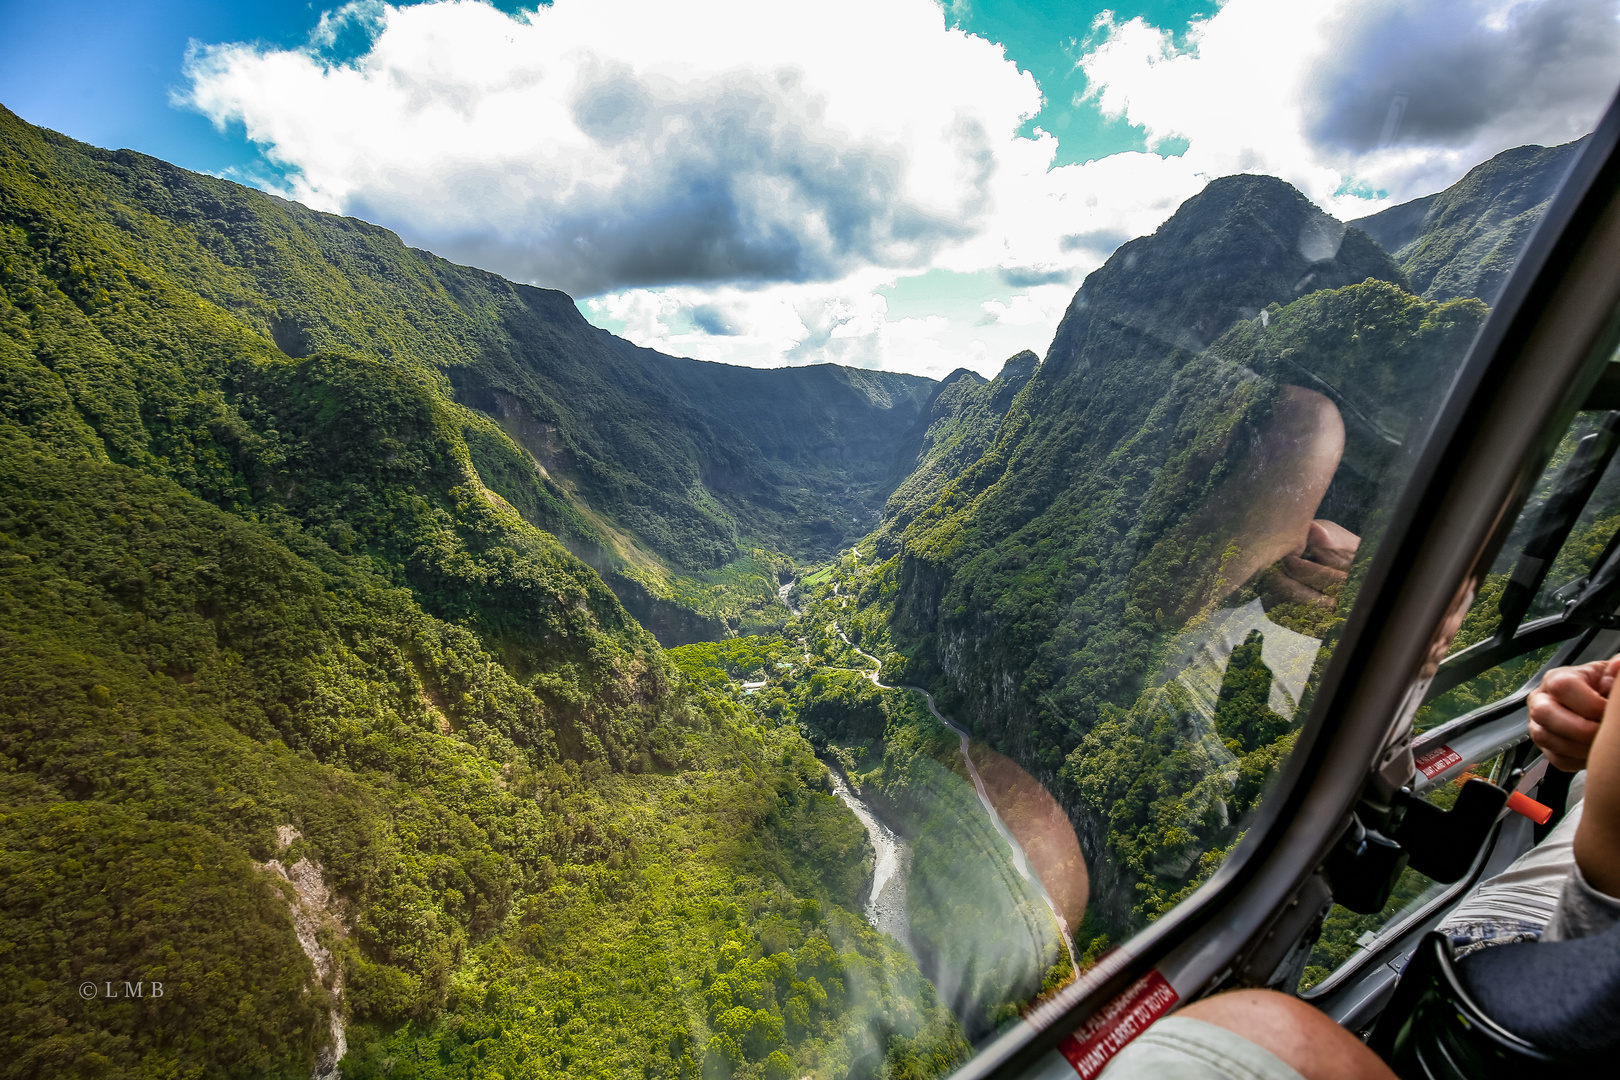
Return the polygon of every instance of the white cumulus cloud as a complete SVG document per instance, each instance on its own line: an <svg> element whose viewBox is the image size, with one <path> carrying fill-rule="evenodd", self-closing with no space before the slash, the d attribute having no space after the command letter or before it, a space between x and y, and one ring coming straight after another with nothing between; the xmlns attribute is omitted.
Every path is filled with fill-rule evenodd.
<svg viewBox="0 0 1620 1080"><path fill-rule="evenodd" d="M1089 81L1087 94L1106 112L1142 127L1151 145L1186 139L1182 160L1202 176L1258 171L1283 177L1332 212L1351 216L1440 189L1497 152L1526 143L1560 144L1588 132L1620 80L1620 5L1613 0L1429 0L1420 4L1405 0L1228 0L1212 18L1194 23L1179 46L1170 29L1105 15L1098 20L1096 40L1079 62ZM1366 196L1385 191L1384 201L1369 207Z"/></svg>
<svg viewBox="0 0 1620 1080"><path fill-rule="evenodd" d="M1237 172L1275 173L1342 218L1441 188L1490 154L1528 141L1561 142L1588 130L1613 87L1620 42L1615 0L1231 0L1191 27L1160 27L1103 13L1080 50L1087 105L1140 127L1148 148L1054 169L1055 137L1016 133L1042 106L1041 88L994 43L950 29L936 0L828 0L809 8L740 0L562 0L515 18L475 0L449 0L398 8L366 0L329 15L304 49L231 43L197 48L189 64L188 103L221 124L237 122L289 176L286 194L317 207L370 218L447 257L581 296L587 316L644 345L703 358L753 364L836 362L940 374L964 365L989 373L1020 348L1043 351L1073 289L1124 240L1149 232L1212 178ZM977 297L896 313L886 301L896 282L927 270L993 282ZM342 63L332 58L335 42L358 35L370 44Z"/></svg>
<svg viewBox="0 0 1620 1080"><path fill-rule="evenodd" d="M318 49L281 50L238 44L206 48L191 60L192 102L216 120L239 120L270 155L293 169L292 191L301 201L380 219L450 255L578 294L671 282L832 280L862 266L926 267L938 252L981 231L991 211L991 186L1017 124L1040 107L1040 89L990 42L947 29L932 0L831 0L800 10L741 0L673 4L606 0L563 0L518 19L480 3L462 0L376 11L371 49L350 64L329 64Z"/></svg>

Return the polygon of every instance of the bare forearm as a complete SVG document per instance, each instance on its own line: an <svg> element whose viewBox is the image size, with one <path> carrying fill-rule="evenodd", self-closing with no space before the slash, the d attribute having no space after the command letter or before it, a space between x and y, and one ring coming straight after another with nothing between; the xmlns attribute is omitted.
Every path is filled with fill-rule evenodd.
<svg viewBox="0 0 1620 1080"><path fill-rule="evenodd" d="M1611 694L1600 726L1593 741L1587 763L1587 783L1581 819L1574 842L1574 855L1583 875L1595 889L1610 896L1620 897L1620 694Z"/></svg>

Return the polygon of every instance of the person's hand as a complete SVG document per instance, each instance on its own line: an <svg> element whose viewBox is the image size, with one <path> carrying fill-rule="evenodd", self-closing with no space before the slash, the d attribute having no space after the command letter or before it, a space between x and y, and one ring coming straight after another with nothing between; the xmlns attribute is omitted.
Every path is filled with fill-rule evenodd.
<svg viewBox="0 0 1620 1080"><path fill-rule="evenodd" d="M1299 554L1285 555L1265 582L1271 601L1309 604L1322 607L1333 607L1336 603L1336 587L1343 584L1360 543L1360 537L1334 522L1318 519L1311 522L1305 545Z"/></svg>
<svg viewBox="0 0 1620 1080"><path fill-rule="evenodd" d="M1574 772L1584 768L1620 667L1620 655L1608 660L1550 670L1528 700L1529 729L1532 740L1554 767L1566 772Z"/></svg>

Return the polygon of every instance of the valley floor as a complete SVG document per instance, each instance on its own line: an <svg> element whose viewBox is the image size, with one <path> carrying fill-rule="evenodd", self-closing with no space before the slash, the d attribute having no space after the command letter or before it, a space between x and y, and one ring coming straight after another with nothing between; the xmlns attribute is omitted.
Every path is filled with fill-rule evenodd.
<svg viewBox="0 0 1620 1080"><path fill-rule="evenodd" d="M672 654L684 671L763 717L797 727L848 779L851 800L876 844L896 851L897 873L909 866L901 893L894 878L866 904L873 924L906 931L891 935L911 948L921 969L975 1041L999 1029L1032 1000L1070 980L1076 964L1067 920L1079 912L1058 906L1042 877L1061 868L1048 854L1060 848L1045 837L1027 854L1020 833L1001 817L1019 803L1013 789L990 790L979 770L988 753L936 709L926 690L882 682L880 659L857 644L838 621L854 608L847 591L865 576L858 551L851 551L807 579L815 584L793 590L798 613L781 633L676 649ZM1081 889L1069 882L1058 895L1084 906L1083 866L1070 830L1072 856L1061 869L1080 867ZM884 834L893 831L905 846L892 845ZM1027 826L1034 816L1021 812L1015 821ZM894 906L904 902L903 923Z"/></svg>

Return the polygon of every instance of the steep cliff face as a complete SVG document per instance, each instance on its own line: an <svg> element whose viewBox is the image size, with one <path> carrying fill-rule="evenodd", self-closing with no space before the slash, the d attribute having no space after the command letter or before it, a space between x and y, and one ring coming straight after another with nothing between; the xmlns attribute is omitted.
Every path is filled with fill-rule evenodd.
<svg viewBox="0 0 1620 1080"><path fill-rule="evenodd" d="M1288 720L1229 718L1220 723L1265 737L1216 735L1210 710L1158 677L1173 640L1187 621L1255 602L1247 552L1262 548L1250 510L1271 496L1247 478L1275 432L1314 408L1344 427L1298 531L1319 513L1359 532L1397 481L1404 446L1426 428L1433 404L1484 315L1479 301L1428 302L1411 294L1405 274L1367 234L1332 220L1279 179L1235 176L1211 184L1152 235L1126 245L1082 285L1047 355L1014 398L979 459L929 483L938 494L920 511L890 500L899 536L898 584L890 625L916 676L934 681L945 706L985 741L1014 757L1060 797L1076 825L1092 874L1091 928L1117 934L1157 914L1220 860L1286 749ZM1267 612L1287 628L1305 665L1333 620L1318 610L1267 601Z"/></svg>
<svg viewBox="0 0 1620 1080"><path fill-rule="evenodd" d="M936 383L926 378L825 365L780 369L750 369L672 357L639 347L589 325L563 295L516 286L534 315L511 316L509 353L482 356L476 364L447 371L459 400L494 417L564 486L641 549L675 570L708 571L735 560L753 541L805 560L822 557L871 528L889 491L886 476L900 440L915 422Z"/></svg>
<svg viewBox="0 0 1620 1080"><path fill-rule="evenodd" d="M1027 349L1008 359L994 379L987 382L967 369L958 369L940 383L910 439L896 456L892 474L898 478L893 495L889 497L877 535L881 552L887 556L897 549L899 534L920 514L937 500L946 484L979 459L995 441L997 433L1016 396L1033 377L1040 359Z"/></svg>
<svg viewBox="0 0 1620 1080"><path fill-rule="evenodd" d="M1141 612L1124 591L1125 579L1148 537L1139 510L1165 464L1192 393L1182 386L1182 372L1219 333L1273 304L1370 278L1404 284L1404 275L1370 238L1329 218L1291 187L1275 178L1244 176L1215 181L1154 234L1126 244L1086 281L1069 307L1047 356L1001 421L993 446L943 488L940 497L904 530L901 610L927 647L954 707L991 741L1052 776L1065 753L1092 724L1102 703L1129 699L1136 689L1138 660L1152 639L1153 610Z"/></svg>

